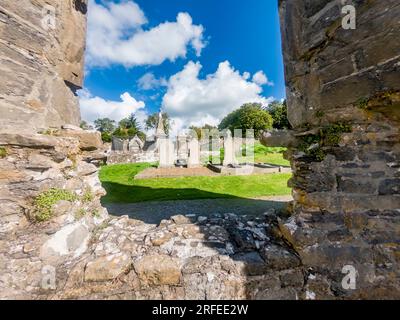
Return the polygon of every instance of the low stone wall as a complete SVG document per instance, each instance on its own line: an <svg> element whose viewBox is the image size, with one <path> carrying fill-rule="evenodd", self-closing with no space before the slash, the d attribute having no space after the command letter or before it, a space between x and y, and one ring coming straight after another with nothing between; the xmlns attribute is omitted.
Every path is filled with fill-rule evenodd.
<svg viewBox="0 0 400 320"><path fill-rule="evenodd" d="M305 298L307 294L304 290L304 271L296 254L279 238L277 214L274 210L261 217L240 217L233 214L215 214L208 217L196 216L175 216L156 225L146 223L126 217L112 219L101 205L100 198L104 193L98 178L98 167L88 162L98 151L99 133L88 132L68 126L52 135L0 134L1 157L0 162L0 261L0 299L225 299L288 299Z"/></svg>
<svg viewBox="0 0 400 320"><path fill-rule="evenodd" d="M50 225L32 226L2 244L2 256L7 262L6 266L2 266L2 287L0 291L0 298L49 299L199 299L291 299L306 298L307 294L304 290L305 274L298 257L280 240L274 237L276 225L275 211L267 217L251 218L238 217L232 214L220 215L213 215L209 217L175 216L168 220L164 220L157 226L124 217L111 219L95 224L89 237L86 228L88 222L86 218L69 224L62 228L54 230ZM61 255L49 250L54 243L62 244L65 239L69 248L80 241L83 236L85 246Z"/></svg>
<svg viewBox="0 0 400 320"><path fill-rule="evenodd" d="M0 298L23 298L32 299L42 291L43 270L56 269L67 259L73 257L77 260L87 249L93 232L108 216L107 211L101 206L100 199L105 193L98 178L98 167L81 159L92 160L91 153L101 146L100 133L89 133L82 130L59 130L60 136L4 133L0 135L0 209L0 272L1 276L0 287Z"/></svg>
<svg viewBox="0 0 400 320"><path fill-rule="evenodd" d="M114 164L135 163L142 163L147 162L151 163L156 162L159 160L157 154L147 154L144 152L137 153L131 152L125 152L111 151L109 155L107 157L107 164Z"/></svg>
<svg viewBox="0 0 400 320"><path fill-rule="evenodd" d="M292 171L290 167L279 166L264 164L242 164L236 168L227 166L220 165L208 164L208 168L213 171L222 175L241 175L245 176L246 175L261 174L284 173L291 173Z"/></svg>

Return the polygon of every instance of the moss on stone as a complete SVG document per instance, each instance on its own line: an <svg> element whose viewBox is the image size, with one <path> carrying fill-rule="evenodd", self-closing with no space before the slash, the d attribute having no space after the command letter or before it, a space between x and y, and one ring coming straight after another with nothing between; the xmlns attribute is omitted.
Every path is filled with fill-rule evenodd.
<svg viewBox="0 0 400 320"><path fill-rule="evenodd" d="M92 214L93 217L99 218L101 215L99 210L97 208L96 210L92 210L91 214Z"/></svg>
<svg viewBox="0 0 400 320"><path fill-rule="evenodd" d="M93 201L94 200L94 196L90 188L89 188L85 190L81 198L82 202L84 203L88 203Z"/></svg>
<svg viewBox="0 0 400 320"><path fill-rule="evenodd" d="M7 155L7 151L4 147L0 147L0 158L5 158Z"/></svg>
<svg viewBox="0 0 400 320"><path fill-rule="evenodd" d="M361 109L366 109L368 108L369 98L363 97L361 98L359 98L356 103L357 107Z"/></svg>
<svg viewBox="0 0 400 320"><path fill-rule="evenodd" d="M78 169L77 168L78 163L77 156L76 154L68 154L67 157L72 163L72 167L70 167L74 170Z"/></svg>
<svg viewBox="0 0 400 320"><path fill-rule="evenodd" d="M316 117L318 118L322 118L325 114L322 110L320 110L316 112Z"/></svg>
<svg viewBox="0 0 400 320"><path fill-rule="evenodd" d="M41 222L47 221L53 217L53 206L58 202L63 200L72 202L77 200L79 198L72 191L54 188L48 190L43 192L36 197L34 201L34 205L35 213L34 217L36 221Z"/></svg>
<svg viewBox="0 0 400 320"><path fill-rule="evenodd" d="M298 148L299 150L303 152L309 157L318 161L322 161L323 160L325 156L321 148L321 136L319 135L315 135L311 134L305 136L301 138L301 142Z"/></svg>
<svg viewBox="0 0 400 320"><path fill-rule="evenodd" d="M82 208L81 208L75 212L75 216L74 214L76 220L79 220L83 218L86 214L86 210Z"/></svg>
<svg viewBox="0 0 400 320"><path fill-rule="evenodd" d="M49 128L45 130L40 132L39 133L43 135L54 136L56 136L58 134L59 130L54 128Z"/></svg>
<svg viewBox="0 0 400 320"><path fill-rule="evenodd" d="M300 151L304 152L307 156L316 161L322 161L325 159L327 152L326 154L325 148L335 146L339 144L341 137L343 133L348 133L352 131L352 127L346 123L335 123L320 129L318 134L310 134L305 136L301 138L301 142L298 148Z"/></svg>
<svg viewBox="0 0 400 320"><path fill-rule="evenodd" d="M348 133L352 131L352 129L350 125L345 123L337 123L326 127L321 130L322 131L323 143L324 146L333 146L339 144L341 137L342 133Z"/></svg>

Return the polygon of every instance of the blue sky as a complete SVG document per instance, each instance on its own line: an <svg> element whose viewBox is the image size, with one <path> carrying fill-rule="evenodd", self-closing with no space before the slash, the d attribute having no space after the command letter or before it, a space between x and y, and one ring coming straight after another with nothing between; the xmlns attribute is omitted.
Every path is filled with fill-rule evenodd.
<svg viewBox="0 0 400 320"><path fill-rule="evenodd" d="M161 107L176 119L177 127L192 124L217 123L223 115L239 107L247 98L256 102L268 103L272 98L281 99L285 97L285 91L277 4L277 0L137 0L133 1L123 0L106 1L90 0L89 11L86 75L84 85L84 91L81 95L82 118L91 122L96 117L109 116L116 120L130 112L135 112L140 120Z"/></svg>

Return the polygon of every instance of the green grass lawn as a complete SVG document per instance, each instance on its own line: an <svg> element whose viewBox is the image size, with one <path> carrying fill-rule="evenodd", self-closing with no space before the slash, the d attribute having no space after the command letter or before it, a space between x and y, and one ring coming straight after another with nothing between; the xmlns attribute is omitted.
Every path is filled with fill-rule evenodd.
<svg viewBox="0 0 400 320"><path fill-rule="evenodd" d="M258 142L254 146L254 162L257 163L265 163L282 166L290 166L290 162L287 160L283 159L283 154L286 150L286 148L274 147L267 147Z"/></svg>
<svg viewBox="0 0 400 320"><path fill-rule="evenodd" d="M205 199L226 198L249 198L265 196L282 195L289 195L291 191L287 186L287 181L291 176L291 174L277 174L242 176L197 177L165 178L138 180L134 180L134 176L141 171L153 165L147 163L145 164L126 164L103 166L100 172L100 179L104 187L107 191L107 194L102 200L107 203L130 203L148 201Z"/></svg>
<svg viewBox="0 0 400 320"><path fill-rule="evenodd" d="M286 148L278 147L267 147L258 142L251 147L247 147L249 148L247 152L251 153L252 152L251 148L253 148L254 158L246 156L244 151L244 156L240 157L236 157L239 163L264 163L281 166L286 166L290 167L290 162L283 158L283 154L286 150ZM206 157L201 160L204 164L211 161L211 157ZM220 160L222 164L224 154L223 149L221 149L220 154Z"/></svg>
<svg viewBox="0 0 400 320"><path fill-rule="evenodd" d="M290 162L284 159L282 155L282 153L266 153L264 154L255 154L254 158L254 162L257 163L266 163L274 165L283 166L290 166Z"/></svg>

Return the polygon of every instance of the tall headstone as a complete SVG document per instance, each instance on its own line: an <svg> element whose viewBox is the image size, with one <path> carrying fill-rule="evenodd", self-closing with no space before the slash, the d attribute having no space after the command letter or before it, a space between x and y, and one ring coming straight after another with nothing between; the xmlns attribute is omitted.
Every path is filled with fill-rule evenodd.
<svg viewBox="0 0 400 320"><path fill-rule="evenodd" d="M174 165L175 158L174 154L175 154L174 150L174 146L173 142L169 139L165 137L160 139L159 140L159 168L166 168L173 167Z"/></svg>
<svg viewBox="0 0 400 320"><path fill-rule="evenodd" d="M176 140L177 152L177 158L186 160L188 157L189 148L188 141L188 136L186 135L178 135Z"/></svg>
<svg viewBox="0 0 400 320"><path fill-rule="evenodd" d="M200 145L198 139L194 138L193 138L189 141L188 146L189 151L188 160L188 168L199 167L200 165Z"/></svg>
<svg viewBox="0 0 400 320"><path fill-rule="evenodd" d="M227 129L224 139L224 157L223 164L224 166L237 164L237 160L235 155L235 151L234 140L232 137L231 132Z"/></svg>

